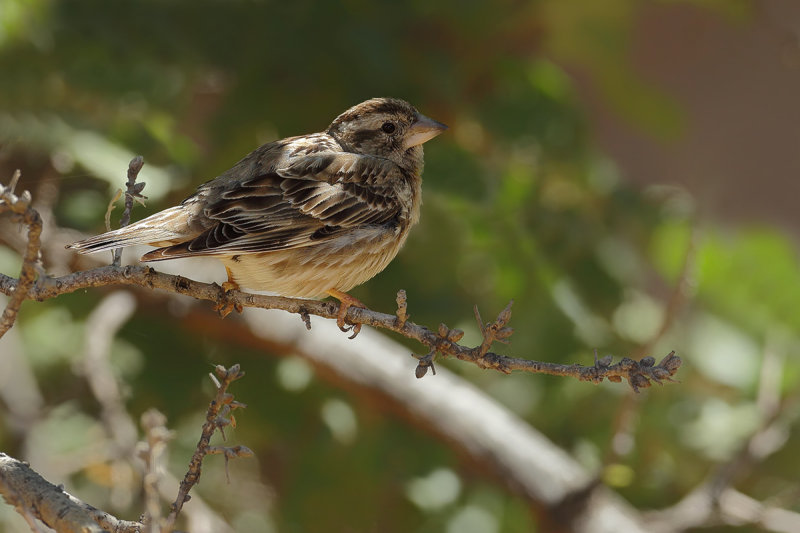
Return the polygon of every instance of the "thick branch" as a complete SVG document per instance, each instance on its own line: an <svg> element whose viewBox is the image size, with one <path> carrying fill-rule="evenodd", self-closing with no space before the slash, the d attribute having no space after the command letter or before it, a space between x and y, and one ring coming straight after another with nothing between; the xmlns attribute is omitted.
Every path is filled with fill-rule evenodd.
<svg viewBox="0 0 800 533"><path fill-rule="evenodd" d="M67 493L61 488L50 483L30 468L27 464L0 452L0 493L8 503L27 513L31 513L38 519L56 531L67 533L84 533L108 531L114 531L119 533L138 532L142 525L138 523L120 520L81 501Z"/></svg>

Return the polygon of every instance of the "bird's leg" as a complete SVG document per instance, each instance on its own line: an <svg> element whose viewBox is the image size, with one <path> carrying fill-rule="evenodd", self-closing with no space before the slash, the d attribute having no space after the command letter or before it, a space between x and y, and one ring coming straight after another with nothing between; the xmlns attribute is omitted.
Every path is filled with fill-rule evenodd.
<svg viewBox="0 0 800 533"><path fill-rule="evenodd" d="M352 339L356 337L361 329L362 324L355 324L349 327L345 326L345 318L350 307L366 308L366 305L359 300L344 292L332 288L326 291L326 293L340 301L339 309L337 315L337 325L341 331L346 332L353 331L353 334L349 337Z"/></svg>
<svg viewBox="0 0 800 533"><path fill-rule="evenodd" d="M243 309L242 305L238 303L234 303L225 299L218 302L214 309L219 313L223 319L235 309L238 313L242 313ZM239 285L233 280L233 276L231 270L226 266L226 271L228 280L221 285L226 294L230 291L240 289Z"/></svg>
<svg viewBox="0 0 800 533"><path fill-rule="evenodd" d="M229 267L226 266L227 281L220 286L227 292L233 290L239 290L240 288L238 284L234 281L232 273Z"/></svg>

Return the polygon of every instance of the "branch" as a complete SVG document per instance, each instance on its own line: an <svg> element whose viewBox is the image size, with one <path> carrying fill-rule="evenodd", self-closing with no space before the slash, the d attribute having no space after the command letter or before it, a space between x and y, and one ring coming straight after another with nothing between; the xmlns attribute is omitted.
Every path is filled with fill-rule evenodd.
<svg viewBox="0 0 800 533"><path fill-rule="evenodd" d="M593 533L609 532L642 533L649 530L641 526L637 510L606 486L592 484L592 475L571 456L524 420L470 382L447 368L438 369L436 378L422 385L408 372L408 349L397 341L367 327L354 343L346 339L333 321L316 321L316 335L306 335L304 323L290 314L277 312L249 313L241 320L231 324L223 324L208 313L195 309L178 321L187 334L203 334L231 344L233 350L237 346L247 346L278 355L302 357L314 366L319 377L353 394L353 402L371 406L400 419L429 434L444 445L454 457L458 457L463 470L495 482L523 500L545 531ZM561 514L554 512L566 508L559 502L591 484L591 494ZM165 305L159 305L157 313L166 317ZM424 447L419 453L428 453Z"/></svg>
<svg viewBox="0 0 800 533"><path fill-rule="evenodd" d="M136 426L131 416L126 410L124 396L121 386L111 364L112 343L120 328L128 321L135 311L136 305L135 297L129 292L122 290L113 292L104 298L88 316L86 326L85 355L81 365L82 374L86 380L90 390L100 407L99 417L102 422L108 437L114 444L113 460L118 461L123 458L127 458L137 438Z"/></svg>
<svg viewBox="0 0 800 533"><path fill-rule="evenodd" d="M645 357L638 361L626 357L613 365L609 356L597 361L593 366L567 365L509 357L488 351L495 342L506 343L513 332L507 325L511 317L511 302L493 322L483 324L479 312L475 309L476 318L484 339L479 346L469 347L458 344L464 332L450 329L442 323L436 332L408 321L407 300L404 292L398 293L396 314L389 315L364 308L350 307L345 319L352 324L364 324L396 332L410 339L417 340L429 349L426 355L418 356L417 377L424 377L429 367L435 372L434 359L439 354L470 362L484 369L493 369L505 373L517 370L576 378L582 381L601 382L605 379L616 382L626 379L634 391L648 387L654 382L671 381L681 364L681 359L671 352L657 366L653 357ZM15 296L9 306L17 299L29 299L44 300L81 289L111 285L135 285L182 294L214 302L217 309L252 307L267 309L279 309L300 315L306 325L308 314L336 319L340 304L329 301L320 301L252 294L236 290L227 291L215 283L210 284L158 272L151 268L139 265L122 267L113 264L56 278L42 277L34 282L32 277L25 277L26 264L33 273L33 260L27 261L27 255L19 281L0 273L0 292ZM142 184L134 184L137 159L130 163L128 188L134 195L140 193ZM38 234L34 219L29 225L29 249L38 254ZM15 310L10 320L11 325L16 316ZM27 211L36 213L25 204Z"/></svg>
<svg viewBox="0 0 800 533"><path fill-rule="evenodd" d="M706 484L701 484L673 506L663 510L644 512L642 517L650 533L680 533L685 531L724 525L739 527L751 524L758 531L766 531L780 533L794 533L800 530L800 513L759 501L728 486L716 496L712 496L713 488Z"/></svg>
<svg viewBox="0 0 800 533"><path fill-rule="evenodd" d="M784 357L768 346L764 353L756 402L761 416L761 424L742 444L738 451L730 460L714 469L700 485L674 505L664 509L647 512L644 516L653 531L659 533L682 531L686 529L709 526L721 523L734 525L753 524L764 530L779 532L791 532L800 531L800 514L777 506L773 497L771 503L762 503L732 488L736 482L771 455L782 449L788 441L790 429L797 417L797 395L781 400L781 384L784 379Z"/></svg>
<svg viewBox="0 0 800 533"><path fill-rule="evenodd" d="M177 498L171 506L171 511L162 530L166 532L171 532L184 503L190 499L189 493L192 488L199 480L201 474L202 462L206 455L213 454L223 454L228 462L229 458L253 456L253 452L244 446L228 447L210 446L210 440L215 431L219 430L224 437L223 427L231 424L235 425L235 420L230 413L233 409L246 407L245 405L235 401L233 395L227 392L229 385L245 375L236 364L227 369L220 365L216 365L215 372L217 377L211 376L217 387L217 394L210 404L206 416L206 421L203 426L200 439L190 462L189 468L184 478L181 482Z"/></svg>
<svg viewBox="0 0 800 533"><path fill-rule="evenodd" d="M652 382L671 381L681 364L681 359L671 351L657 366L653 357L646 357L637 362L626 357L612 366L610 356L599 360L593 366L567 365L516 358L485 351L490 343L485 340L479 347L470 348L457 343L458 330L449 330L436 332L407 320L400 325L397 316L362 308L351 307L345 317L353 324L363 324L396 332L407 338L419 341L436 353L453 356L461 360L470 362L484 369L492 369L507 373L516 370L577 378L582 381L602 382L606 378L617 383L626 378L635 391L650 386ZM279 309L304 316L311 315L332 319L337 318L338 302L320 301L252 294L236 290L226 291L215 283L203 283L183 277L158 272L149 267L138 265L119 267L109 265L54 278L39 279L28 291L27 298L41 301L86 288L114 285L134 285L192 296L197 299L212 301L221 306L227 303L262 309ZM508 306L498 317L496 321L484 326L484 335L496 336L505 334L504 325L511 313ZM15 291L18 281L0 273L0 293L11 294ZM427 355L419 359L424 367Z"/></svg>
<svg viewBox="0 0 800 533"><path fill-rule="evenodd" d="M31 195L29 191L24 191L19 197L13 193L20 176L19 169L14 174L8 187L0 186L0 214L10 211L13 218L28 226L28 242L23 258L23 262L20 275L13 292L6 292L10 299L0 319L0 338L12 327L22 303L26 299L28 292L36 277L36 268L39 264L40 256L42 221L37 211L30 207Z"/></svg>
<svg viewBox="0 0 800 533"><path fill-rule="evenodd" d="M145 471L142 482L143 488L145 509L142 520L145 525L146 533L155 533L160 531L161 516L160 500L158 490L159 475L158 471L162 457L165 452L168 441L174 438L174 433L166 428L166 417L156 409L152 408L142 414L140 421L145 433L145 440L137 445L139 456L145 464Z"/></svg>
<svg viewBox="0 0 800 533"><path fill-rule="evenodd" d="M134 200L138 199L141 203L141 199L147 199L140 194L146 184L144 182L136 183L138 175L144 164L142 156L137 156L130 161L127 176L124 210L120 222L120 227L126 227L130 222L130 217ZM122 248L114 249L112 265L117 266L121 265Z"/></svg>
<svg viewBox="0 0 800 533"><path fill-rule="evenodd" d="M31 515L56 531L67 533L88 533L110 531L120 533L139 532L141 527L139 523L120 520L81 501L65 492L62 488L49 483L25 463L0 452L0 492L6 501L13 506L28 519Z"/></svg>

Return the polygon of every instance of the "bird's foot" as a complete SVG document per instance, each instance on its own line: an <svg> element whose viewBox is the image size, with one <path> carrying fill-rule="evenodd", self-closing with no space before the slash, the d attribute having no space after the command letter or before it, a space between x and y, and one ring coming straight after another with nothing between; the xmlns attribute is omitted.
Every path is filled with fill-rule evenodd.
<svg viewBox="0 0 800 533"><path fill-rule="evenodd" d="M221 318L224 318L230 314L234 310L238 313L242 313L243 307L241 303L230 301L228 292L240 289L239 285L234 281L230 270L226 266L226 271L229 279L221 285L221 287L225 293L221 299L215 305L214 310L217 311Z"/></svg>
<svg viewBox="0 0 800 533"><path fill-rule="evenodd" d="M345 320L348 310L352 307L366 308L366 305L361 302L361 301L346 293L335 289L329 289L326 293L340 301L339 309L337 313L337 325L341 331L346 332L352 331L352 335L348 338L352 339L356 337L361 330L362 324L354 324L350 326L346 325Z"/></svg>
<svg viewBox="0 0 800 533"><path fill-rule="evenodd" d="M240 288L238 284L230 280L225 282L221 285L222 289L226 292L228 292L232 290L239 290Z"/></svg>

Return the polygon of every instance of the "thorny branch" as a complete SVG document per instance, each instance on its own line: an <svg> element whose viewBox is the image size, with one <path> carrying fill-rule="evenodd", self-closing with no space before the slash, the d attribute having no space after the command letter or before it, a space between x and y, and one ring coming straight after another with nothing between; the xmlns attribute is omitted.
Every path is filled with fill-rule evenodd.
<svg viewBox="0 0 800 533"><path fill-rule="evenodd" d="M215 397L210 403L197 447L190 461L189 468L184 478L181 482L178 496L173 504L162 531L169 532L173 530L175 523L184 503L190 499L189 493L193 486L199 482L204 456L211 454L224 454L226 461L231 458L252 456L253 452L245 446L226 447L210 446L210 440L214 432L219 430L224 439L224 428L228 425L235 425L235 419L230 412L235 409L247 407L242 403L235 401L233 395L227 392L229 384L245 376L239 365L235 364L228 369L218 364L215 368L216 376L209 374L217 387L217 392Z"/></svg>
<svg viewBox="0 0 800 533"><path fill-rule="evenodd" d="M410 339L417 340L430 350L425 356L418 356L417 377L422 377L433 364L437 353L470 362L484 369L492 369L507 373L516 370L570 377L598 383L606 379L616 382L626 379L634 391L650 386L652 382L670 381L682 363L673 351L656 364L653 357L645 357L638 361L626 357L614 365L608 356L596 361L593 366L565 365L510 357L489 351L495 341L505 343L513 332L507 325L511 317L511 303L491 322L484 324L476 308L475 314L484 340L477 347L467 347L458 343L464 333L441 324L436 332L408 320L407 299L404 291L398 293L396 313L391 315L363 308L350 307L345 319L352 324L363 324L396 332ZM177 293L215 302L217 307L234 306L279 309L300 315L306 325L311 324L306 319L310 314L335 320L340 304L329 301L314 301L274 296L251 294L236 290L227 291L215 283L208 284L177 276L161 273L142 265L121 266L109 265L54 278L43 275L34 281L34 265L38 256L40 223L35 211L29 207L30 194L21 199L3 193L0 213L5 205L14 212L32 213L21 219L29 228L29 243L22 274L18 280L0 273L0 293L14 296L7 309L11 321L5 330L0 329L0 336L13 324L18 308L10 307L18 299L44 300L85 288L112 285L135 285ZM136 170L129 172L128 190L139 195L142 183L134 184Z"/></svg>

